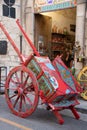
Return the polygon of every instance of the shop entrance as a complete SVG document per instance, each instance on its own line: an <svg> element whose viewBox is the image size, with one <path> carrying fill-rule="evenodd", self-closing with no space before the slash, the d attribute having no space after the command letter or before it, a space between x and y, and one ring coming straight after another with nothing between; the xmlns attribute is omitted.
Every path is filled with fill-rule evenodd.
<svg viewBox="0 0 87 130"><path fill-rule="evenodd" d="M46 44L45 44L46 46L47 51L48 49L48 53L47 53L50 58L50 60L53 60L56 56L61 54L62 53L66 53L67 49L68 50L72 53L73 53L73 47L75 43L75 36L76 20L76 7L72 8L66 9L56 11L41 13L43 14L39 15L41 14L35 15L35 41L37 49L38 47L38 41L42 39L43 42L43 38Z"/></svg>
<svg viewBox="0 0 87 130"><path fill-rule="evenodd" d="M50 45L51 41L51 32L52 22L52 18L51 17L39 14L35 14L35 32L34 37L35 35L34 39L35 41L35 45L41 56L42 55L43 55L51 57L51 50L50 52L51 46L50 47L51 43Z"/></svg>

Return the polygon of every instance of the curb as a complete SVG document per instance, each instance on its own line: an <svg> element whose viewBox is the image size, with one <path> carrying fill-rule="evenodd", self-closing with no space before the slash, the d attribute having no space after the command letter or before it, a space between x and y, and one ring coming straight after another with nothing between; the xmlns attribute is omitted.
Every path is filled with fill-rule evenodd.
<svg viewBox="0 0 87 130"><path fill-rule="evenodd" d="M75 107L77 111L83 113L83 114L87 114L87 101L82 99L83 98L79 98L78 100L80 104L76 106Z"/></svg>
<svg viewBox="0 0 87 130"><path fill-rule="evenodd" d="M87 114L87 109L75 107L77 111L83 113L83 114Z"/></svg>

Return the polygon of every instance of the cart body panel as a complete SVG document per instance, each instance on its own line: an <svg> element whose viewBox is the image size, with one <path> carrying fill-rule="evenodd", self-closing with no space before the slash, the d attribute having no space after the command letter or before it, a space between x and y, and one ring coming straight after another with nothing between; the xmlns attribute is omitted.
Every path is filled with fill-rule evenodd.
<svg viewBox="0 0 87 130"><path fill-rule="evenodd" d="M71 72L67 67L59 56L57 56L53 61L53 65L59 75L66 84L76 92L81 92L82 91L80 86L77 81L74 77Z"/></svg>
<svg viewBox="0 0 87 130"><path fill-rule="evenodd" d="M35 73L36 77L40 74L39 73L43 72L43 74L38 78L39 88L41 91L42 89L45 98L48 103L50 102L54 104L54 102L58 102L57 105L60 101L61 102L58 106L62 107L63 106L69 106L73 104L73 105L78 104L76 100L71 101L71 97L73 100L73 96L75 98L78 94L77 89L76 91L74 83L71 77L69 71L68 73L65 78L66 79L63 79L64 77L63 78L60 76L63 75L63 72L58 71L57 73L57 71L53 65L52 64L49 58L47 57L40 57L34 56L28 64L27 67L29 67L29 69L30 69ZM61 65L60 66L60 71L62 67L63 69L63 66ZM68 83L66 82L71 81ZM65 67L64 70L65 72ZM70 102L69 100L70 98ZM61 75L60 74L61 72ZM70 85L72 86L69 86Z"/></svg>

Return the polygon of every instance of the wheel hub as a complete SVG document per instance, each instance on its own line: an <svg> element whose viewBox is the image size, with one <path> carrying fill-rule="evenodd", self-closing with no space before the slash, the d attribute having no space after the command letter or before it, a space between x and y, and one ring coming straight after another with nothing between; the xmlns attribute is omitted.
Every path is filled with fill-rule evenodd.
<svg viewBox="0 0 87 130"><path fill-rule="evenodd" d="M22 95L23 93L23 88L20 88L19 86L18 91L18 95Z"/></svg>

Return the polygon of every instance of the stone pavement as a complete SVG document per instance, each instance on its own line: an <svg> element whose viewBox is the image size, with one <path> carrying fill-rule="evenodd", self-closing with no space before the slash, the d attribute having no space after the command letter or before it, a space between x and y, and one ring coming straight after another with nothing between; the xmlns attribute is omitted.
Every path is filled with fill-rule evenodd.
<svg viewBox="0 0 87 130"><path fill-rule="evenodd" d="M80 104L75 106L75 107L77 110L77 111L82 113L87 114L87 101L79 97L78 100ZM0 95L3 95L4 94L3 91L0 93ZM43 106L39 106L39 108L45 108ZM40 103L39 102L39 104L40 104Z"/></svg>
<svg viewBox="0 0 87 130"><path fill-rule="evenodd" d="M78 119L86 122L87 122L87 101L84 100L80 98L77 100L81 103L80 104L75 106L75 108L77 109L79 116L80 114L80 119ZM62 111L61 110L61 114L66 115L64 116L74 117L71 111L70 110L66 110L66 109Z"/></svg>
<svg viewBox="0 0 87 130"><path fill-rule="evenodd" d="M78 98L78 100L80 103L80 104L75 106L75 107L77 110L80 116L80 117L79 121L80 120L87 122L87 101L83 100L82 98ZM59 112L62 113L60 114L74 118L74 116L70 110L66 109L63 110ZM38 108L45 109L46 109L45 105L41 105L41 101L39 101L38 106ZM4 98L5 101L5 95L3 94L0 95L2 98ZM4 99L2 99L2 100L3 100Z"/></svg>
<svg viewBox="0 0 87 130"><path fill-rule="evenodd" d="M77 100L81 103L78 105L76 105L76 108L79 112L87 114L87 101L81 98Z"/></svg>

